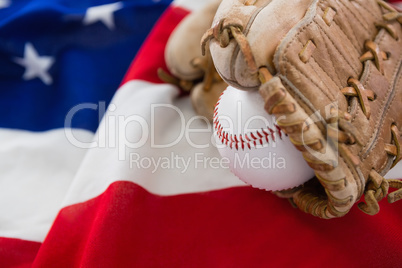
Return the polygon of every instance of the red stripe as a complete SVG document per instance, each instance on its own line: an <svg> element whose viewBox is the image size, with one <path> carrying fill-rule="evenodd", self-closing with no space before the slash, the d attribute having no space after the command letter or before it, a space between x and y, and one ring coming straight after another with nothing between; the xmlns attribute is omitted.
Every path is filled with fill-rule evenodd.
<svg viewBox="0 0 402 268"><path fill-rule="evenodd" d="M35 262L35 267L176 267L281 267L285 266L310 267L354 267L399 267L402 254L400 224L402 220L402 202L391 205L381 202L381 213L373 217L366 215L355 208L342 219L322 220L292 208L288 202L264 191L243 187L234 188L211 192L162 197L150 193L130 182L114 182L102 195L89 201L62 209L40 251Z"/></svg>
<svg viewBox="0 0 402 268"><path fill-rule="evenodd" d="M166 44L171 33L178 24L185 16L189 14L189 11L179 7L169 7L160 18L144 43L130 67L122 83L123 84L128 81L136 79L144 80L149 82L158 83L162 83L162 82L157 75L157 68L163 68L166 72L167 70L166 64L164 58L164 52Z"/></svg>
<svg viewBox="0 0 402 268"><path fill-rule="evenodd" d="M39 249L41 245L41 243L17 239L7 238L0 238L0 267L31 267L31 265L36 256Z"/></svg>
<svg viewBox="0 0 402 268"><path fill-rule="evenodd" d="M162 83L162 82L157 75L157 68L163 68L166 72L167 70L166 64L164 58L164 52L167 41L171 33L181 20L190 13L188 10L178 7L170 6L160 18L156 24L136 56L126 74L122 82L122 84L135 79L143 80L154 83ZM392 3L401 3L401 1L388 1Z"/></svg>

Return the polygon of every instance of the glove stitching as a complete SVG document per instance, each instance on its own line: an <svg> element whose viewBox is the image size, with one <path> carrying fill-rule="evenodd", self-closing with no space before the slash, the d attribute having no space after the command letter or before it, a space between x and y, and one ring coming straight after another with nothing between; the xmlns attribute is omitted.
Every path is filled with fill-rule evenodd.
<svg viewBox="0 0 402 268"><path fill-rule="evenodd" d="M338 160L342 161L348 169L351 174L353 174L352 178L356 184L358 195L354 201L359 200L362 195L364 192L365 179L363 176L359 176L359 167L356 167L349 163L342 154L338 154ZM334 192L338 192L336 191L332 191L328 190L330 193ZM350 183L347 180L346 178L346 183ZM361 180L362 178L363 180L363 181Z"/></svg>
<svg viewBox="0 0 402 268"><path fill-rule="evenodd" d="M360 193L362 194L363 193L363 189L362 184L363 186L364 180L362 183L359 179L363 180L365 179L361 176L354 176L359 192ZM339 155L340 158L342 162L344 162L348 168L351 172L354 171L353 173L358 172L359 168L360 167L352 167L347 163L342 155ZM292 64L286 59L286 61L290 63L291 66L292 66L296 69L298 68ZM299 69L300 74L305 75L300 71ZM321 29L322 31L322 29L323 28L318 25ZM340 51L334 46L336 50ZM309 80L314 83L310 78ZM342 53L341 56L343 56ZM311 67L313 67L312 64ZM353 66L352 69L354 69ZM333 42L332 43L335 45ZM285 54L286 56L286 53ZM361 172L360 173L361 175Z"/></svg>
<svg viewBox="0 0 402 268"><path fill-rule="evenodd" d="M375 139L373 143L369 146L370 150L368 150L362 155L363 159L367 159L377 145L378 143L378 139ZM390 96L391 100L388 106L388 107L383 114L384 116L389 113L390 108L392 107L392 103L394 102L395 98ZM380 120L382 121L378 129L382 129L385 120ZM399 65L397 69L398 69L398 73L401 72L402 68L402 65ZM395 84L391 85L390 83L390 90L388 90L392 92L392 88L396 87L395 86ZM374 132L370 139L371 141L372 139L372 137L377 133L378 136L379 131L375 132Z"/></svg>
<svg viewBox="0 0 402 268"><path fill-rule="evenodd" d="M326 74L329 78L329 75L327 71L321 67L317 61L312 57L312 61L310 65L314 72L316 73L317 77L321 77L319 76L323 74L322 73ZM326 92L332 93L329 86L325 83L324 82L324 86L328 89L325 91L325 89L324 88L320 88L320 89L323 93L324 91ZM332 101L337 98L336 97L335 95L331 94L331 96L327 98L330 100L331 101ZM317 70L318 68L318 72ZM314 63L316 64L313 64Z"/></svg>
<svg viewBox="0 0 402 268"><path fill-rule="evenodd" d="M368 25L369 25L371 21L375 20L376 17L377 19L377 15L371 11L373 10L366 7L370 3L366 0L363 4L361 2L357 1L352 1L354 2L358 5L360 6L356 7L357 11L358 12L360 13L361 16L359 17L365 19L367 15L367 13L371 15L372 19L366 20L365 24ZM359 12L359 11L359 10L363 10L364 8L365 12ZM378 5L374 4L376 5L373 5L374 8L378 7ZM350 1L352 0L348 0ZM368 28L367 30L369 30Z"/></svg>
<svg viewBox="0 0 402 268"><path fill-rule="evenodd" d="M384 162L379 169L379 170L383 170L387 168L388 165L389 167L389 159L388 161L384 161ZM386 144L386 143L383 138L380 138L380 140L384 143L382 144Z"/></svg>
<svg viewBox="0 0 402 268"><path fill-rule="evenodd" d="M349 18L351 17L355 18L360 25L361 27L365 29L365 32L370 32L370 28L365 27L368 23L361 20L361 19L365 17L365 14L360 12L359 11L353 4L350 5L354 7L353 8L347 7L344 1L340 1L340 4L344 6L346 10L343 10L342 13L344 14L350 13L346 16L346 14L345 17ZM359 5L361 6L360 3Z"/></svg>
<svg viewBox="0 0 402 268"><path fill-rule="evenodd" d="M342 87L340 79L338 78L339 82L338 80L339 83L337 83L334 81L333 80L328 72L328 71L325 70L318 62L315 58L312 58L312 62L318 63L316 64L319 66L323 73L325 73L327 75L328 79L333 81L334 83L338 88L339 89L343 88ZM338 99L337 98L339 94L338 92L335 92L334 96L333 94L333 98L332 100ZM336 74L336 72L335 69L336 70L334 65L332 63L335 72ZM327 86L327 87L330 92L330 89L328 85Z"/></svg>
<svg viewBox="0 0 402 268"><path fill-rule="evenodd" d="M353 55L344 55L339 49L336 45L336 44L340 42L334 42L326 32L322 26L320 25L315 21L314 21L315 23L324 35L328 36L329 41L333 44L333 46L335 49L343 59L350 67L355 73L355 75L359 73L359 70L356 69L348 59L349 57L350 59L354 58ZM347 53L349 54L349 52L347 49L346 52Z"/></svg>
<svg viewBox="0 0 402 268"><path fill-rule="evenodd" d="M387 114L388 114L390 110L395 99L395 98L389 95L392 94L393 88L395 87L396 83L394 84L390 84L388 88L387 95L386 93L387 98L384 99L381 104L381 107L385 107L386 101L390 99L391 97L391 101L388 106L386 110L384 110L383 115L382 117L378 117L377 122L379 122L375 124L376 128L373 128L377 130L378 130L383 128L384 120L379 120L382 118ZM360 150L359 155L363 155L362 156L363 159L367 159L371 153L372 151L378 143L378 140L373 137L377 135L378 135L379 131L374 131L370 137L369 142ZM395 67L392 77L396 77L401 70L401 64ZM369 75L365 81L369 81L372 73L368 71ZM369 64L369 68L373 68L373 64ZM374 141L371 145L370 143L374 138ZM400 57L400 62L402 62L402 57Z"/></svg>
<svg viewBox="0 0 402 268"><path fill-rule="evenodd" d="M302 28L293 38L287 45L284 49L283 52L282 60L286 63L287 63L295 69L314 85L321 90L321 91L328 99L332 101L331 97L335 98L333 97L335 96L330 96L328 95L330 91L323 91L317 83L313 81L311 77L303 73L301 69L300 69L288 59L289 46L290 47L295 42L299 42L303 47L303 44L300 39L299 36L303 33L304 33L306 29L310 27L315 21L313 20ZM289 71L286 64L283 65L284 69L284 76L287 77ZM293 58L292 55L291 58Z"/></svg>
<svg viewBox="0 0 402 268"><path fill-rule="evenodd" d="M328 95L328 93L321 89L321 87L306 74L305 75L302 71L302 69L300 69L295 65L293 64L289 61L285 60L288 64L298 71L299 75L300 74L308 80L313 84L326 96L328 100L332 101L331 96ZM298 93L296 92L292 90L293 92ZM307 104L306 102L305 104Z"/></svg>
<svg viewBox="0 0 402 268"><path fill-rule="evenodd" d="M375 147L378 142L378 140L374 140L374 143L370 145L370 141L373 141L374 137L378 135L379 131L378 130L382 128L381 117L378 117L375 123L374 131L371 134L367 143L363 146L362 147L358 153L358 154L362 159L363 160L367 159L371 152L365 150L369 147L375 148ZM373 68L373 64L371 63L367 63L367 66L364 67L364 70L368 69L367 70L368 75L365 82L364 86L368 88L367 81L370 81L373 71L370 70L372 69L376 70L376 68ZM359 106L357 105L355 110L353 114L353 122L358 116L358 108ZM380 107L384 107L387 98L385 98L381 103ZM389 87L386 96L389 96L391 89L391 87ZM386 110L388 111L390 107ZM363 64L366 65L366 63Z"/></svg>
<svg viewBox="0 0 402 268"><path fill-rule="evenodd" d="M345 31L347 31L347 29L341 25L335 20L334 19L333 24L338 27L338 31L342 33L344 38L349 41L352 47L357 51L361 50L361 47L359 47L359 42L356 36L356 34L353 28L349 25L348 26L349 30L353 33L349 34L345 34ZM351 38L352 37L354 38Z"/></svg>
<svg viewBox="0 0 402 268"><path fill-rule="evenodd" d="M381 10L381 6L380 8L377 2L370 2L372 6L372 8L368 8L367 5L369 2L366 0L359 2L359 6L364 9L366 9L366 12L372 15L372 18L374 21L376 17L377 19L377 15L373 10L377 8L377 9Z"/></svg>
<svg viewBox="0 0 402 268"><path fill-rule="evenodd" d="M359 45L359 40L357 39L357 35L354 27L352 27L352 26L348 19L341 20L344 22L344 27L341 27L341 26L337 21L335 18L333 22L339 27L340 32L344 33L345 31L346 30L350 31L352 33L350 34L344 34L344 37L350 41L350 42L356 50L361 50L361 48ZM347 12L352 13L347 9L349 8L345 8L342 12L345 13ZM346 17L351 16L353 16L350 14ZM343 30L343 28L347 28L348 29ZM352 40L353 37L353 42Z"/></svg>
<svg viewBox="0 0 402 268"><path fill-rule="evenodd" d="M338 86L339 90L342 86L342 83L337 71L334 64L332 60L330 61L333 71L335 72L338 83L334 83ZM331 77L327 71L325 71L323 67L317 62L317 63L325 74L327 74L327 75L330 80L332 80ZM328 51L329 49L327 42L326 43L323 37L323 42L325 46L325 51ZM333 56L329 53L326 54L332 59ZM327 85L328 91L330 91L329 85L328 87ZM312 59L316 62L313 56ZM326 37L328 36L326 35L325 35Z"/></svg>
<svg viewBox="0 0 402 268"><path fill-rule="evenodd" d="M225 131L220 123L218 114L219 112L219 106L222 97L225 91L224 91L219 98L214 111L214 118L213 122L215 130L221 142L230 148L238 150L241 148L243 151L246 147L248 148L255 147L255 148L259 145L263 146L266 144L274 143L278 137L281 141L284 134L279 126L274 124L276 131L267 125L265 129L257 130L254 132L247 133L243 135L238 135L231 133ZM271 143L269 138L271 137Z"/></svg>

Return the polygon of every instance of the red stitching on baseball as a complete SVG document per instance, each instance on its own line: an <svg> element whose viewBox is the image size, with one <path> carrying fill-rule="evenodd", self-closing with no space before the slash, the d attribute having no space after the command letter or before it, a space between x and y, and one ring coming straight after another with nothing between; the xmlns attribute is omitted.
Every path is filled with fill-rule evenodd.
<svg viewBox="0 0 402 268"><path fill-rule="evenodd" d="M243 137L242 134L237 135L229 133L224 130L221 124L218 119L218 109L222 96L225 90L220 96L214 110L214 114L213 123L216 133L221 142L230 148L238 150L240 145L241 149L244 150L246 146L251 150L251 145L257 146L257 142L262 146L264 138L267 144L271 143L269 139L270 136L273 142L277 141L275 135L276 133L282 141L282 130L278 125L274 124L275 130L268 126L267 125L265 129L261 128L261 130L256 130L255 133L251 132L252 133L245 133Z"/></svg>

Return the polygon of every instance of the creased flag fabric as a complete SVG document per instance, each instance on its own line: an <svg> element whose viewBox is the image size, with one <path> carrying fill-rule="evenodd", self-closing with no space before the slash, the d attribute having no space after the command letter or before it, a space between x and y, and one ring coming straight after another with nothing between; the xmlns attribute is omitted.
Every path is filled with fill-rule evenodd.
<svg viewBox="0 0 402 268"><path fill-rule="evenodd" d="M0 5L0 93L0 127L40 131L64 127L66 114L76 105L88 103L100 105L102 101L106 107L123 77L130 63L156 20L171 1L130 0L117 2L105 1L19 0L1 0ZM96 131L99 121L98 110L87 108L80 111L71 122L71 127Z"/></svg>
<svg viewBox="0 0 402 268"><path fill-rule="evenodd" d="M157 75L157 68L166 69L164 50L169 36L182 19L207 3L195 0L163 1L150 0L104 1L22 1L0 0L0 153L0 267L320 267L401 267L402 245L402 203L389 204L385 201L380 202L381 212L375 216L365 215L355 207L343 219L321 220L291 207L288 201L246 185L233 175L228 167L219 163L220 156L212 141L212 126L196 116L189 98L175 86L161 81Z"/></svg>

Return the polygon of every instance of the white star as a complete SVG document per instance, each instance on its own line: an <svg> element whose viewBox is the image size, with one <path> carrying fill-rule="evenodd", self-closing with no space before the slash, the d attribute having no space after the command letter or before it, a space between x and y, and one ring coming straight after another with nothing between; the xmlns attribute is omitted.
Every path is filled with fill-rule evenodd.
<svg viewBox="0 0 402 268"><path fill-rule="evenodd" d="M108 4L97 6L91 7L87 9L83 22L85 26L86 25L92 24L98 21L100 21L104 23L110 30L113 30L115 26L113 13L118 10L122 8L123 6L122 2L117 2L115 3Z"/></svg>
<svg viewBox="0 0 402 268"><path fill-rule="evenodd" d="M11 5L11 1L9 0L0 0L0 9L9 7Z"/></svg>
<svg viewBox="0 0 402 268"><path fill-rule="evenodd" d="M39 56L37 52L31 43L25 43L24 56L23 58L14 58L14 62L26 68L22 78L25 80L30 80L36 78L41 79L44 84L49 85L53 82L52 78L49 74L48 71L54 62L54 57L46 56Z"/></svg>

